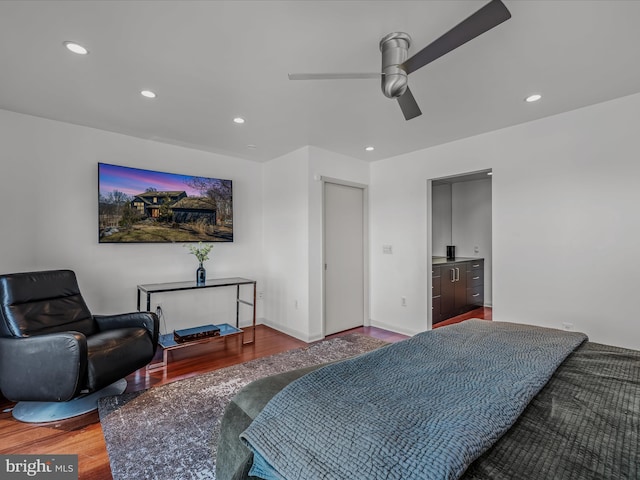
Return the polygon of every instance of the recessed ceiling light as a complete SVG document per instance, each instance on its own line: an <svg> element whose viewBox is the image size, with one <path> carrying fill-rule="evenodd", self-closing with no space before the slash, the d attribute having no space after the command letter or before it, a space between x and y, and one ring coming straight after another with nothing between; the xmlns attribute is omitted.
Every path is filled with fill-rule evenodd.
<svg viewBox="0 0 640 480"><path fill-rule="evenodd" d="M245 119L241 117L235 117L233 120L233 122L237 124L241 124L245 123Z"/></svg>
<svg viewBox="0 0 640 480"><path fill-rule="evenodd" d="M367 146L366 148L365 146L365 151L369 151L368 152L376 150L375 149L375 147L371 146Z"/></svg>
<svg viewBox="0 0 640 480"><path fill-rule="evenodd" d="M147 98L156 98L157 96L153 91L147 90L143 90L139 93L143 96Z"/></svg>
<svg viewBox="0 0 640 480"><path fill-rule="evenodd" d="M88 54L88 50L84 47L81 45L74 42L68 41L66 41L62 43L68 50L72 52L80 55L84 55Z"/></svg>
<svg viewBox="0 0 640 480"><path fill-rule="evenodd" d="M247 148L251 149L255 149L258 147L254 144L249 144L248 143Z"/></svg>
<svg viewBox="0 0 640 480"><path fill-rule="evenodd" d="M533 94L525 98L525 101L529 103L535 102L541 99L543 95L539 94Z"/></svg>

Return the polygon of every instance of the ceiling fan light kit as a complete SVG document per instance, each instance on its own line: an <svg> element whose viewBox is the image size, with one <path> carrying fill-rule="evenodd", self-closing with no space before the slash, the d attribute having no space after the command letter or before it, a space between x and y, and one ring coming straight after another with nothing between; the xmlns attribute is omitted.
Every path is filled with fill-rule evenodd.
<svg viewBox="0 0 640 480"><path fill-rule="evenodd" d="M289 74L289 80L350 79L376 78L380 75L382 91L387 98L397 98L400 107L406 120L420 116L422 113L408 85L408 75L426 65L511 18L511 14L501 0L492 0L463 21L411 57L408 57L408 50L411 44L411 38L407 33L399 32L390 33L380 40L380 49L382 53L382 71L378 74L361 73L303 74Z"/></svg>

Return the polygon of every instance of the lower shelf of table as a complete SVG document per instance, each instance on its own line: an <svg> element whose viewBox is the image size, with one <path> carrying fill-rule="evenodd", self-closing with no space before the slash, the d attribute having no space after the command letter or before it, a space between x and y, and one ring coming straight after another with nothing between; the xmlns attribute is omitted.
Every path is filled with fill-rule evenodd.
<svg viewBox="0 0 640 480"><path fill-rule="evenodd" d="M168 352L174 350L198 344L201 344L237 336L238 335L244 335L244 331L229 324L218 324L216 325L220 330L220 335L187 341L179 343L175 341L173 333L159 335L158 346L162 351L162 361L160 362L150 363L147 367L148 370L153 370L165 367L168 362Z"/></svg>

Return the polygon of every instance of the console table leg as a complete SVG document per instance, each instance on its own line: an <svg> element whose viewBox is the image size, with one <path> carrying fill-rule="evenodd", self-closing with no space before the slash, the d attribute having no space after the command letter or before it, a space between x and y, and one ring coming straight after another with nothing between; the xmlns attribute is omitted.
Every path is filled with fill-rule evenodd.
<svg viewBox="0 0 640 480"><path fill-rule="evenodd" d="M257 289L257 284L255 281L253 284L253 301L251 305L253 310L252 315L252 340L247 342L244 341L244 336L246 332L243 329L242 341L244 345L253 344L255 341L256 316L256 311Z"/></svg>
<svg viewBox="0 0 640 480"><path fill-rule="evenodd" d="M239 328L239 318L240 298L240 285L237 285L236 292L236 328Z"/></svg>

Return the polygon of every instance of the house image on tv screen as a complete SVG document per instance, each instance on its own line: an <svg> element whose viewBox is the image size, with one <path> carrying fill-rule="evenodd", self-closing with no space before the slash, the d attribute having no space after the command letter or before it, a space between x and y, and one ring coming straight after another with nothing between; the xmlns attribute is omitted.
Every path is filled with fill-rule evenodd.
<svg viewBox="0 0 640 480"><path fill-rule="evenodd" d="M99 243L142 243L207 241L228 242L233 240L232 182L228 180L163 173L99 163ZM184 187L164 190L163 186Z"/></svg>
<svg viewBox="0 0 640 480"><path fill-rule="evenodd" d="M141 215L153 218L159 218L160 214L160 207L163 205L167 206L180 200L187 197L186 191L147 191L136 195L131 202L133 208Z"/></svg>
<svg viewBox="0 0 640 480"><path fill-rule="evenodd" d="M132 207L141 215L151 218L162 218L163 214L171 216L172 221L176 223L192 223L196 222L208 225L216 225L216 211L215 204L210 198L204 197L188 197L185 191L151 191L138 194L133 199L131 203Z"/></svg>
<svg viewBox="0 0 640 480"><path fill-rule="evenodd" d="M215 205L207 197L189 197L181 199L172 205L173 215L174 221L178 223L201 222L210 225L216 225L217 221Z"/></svg>

